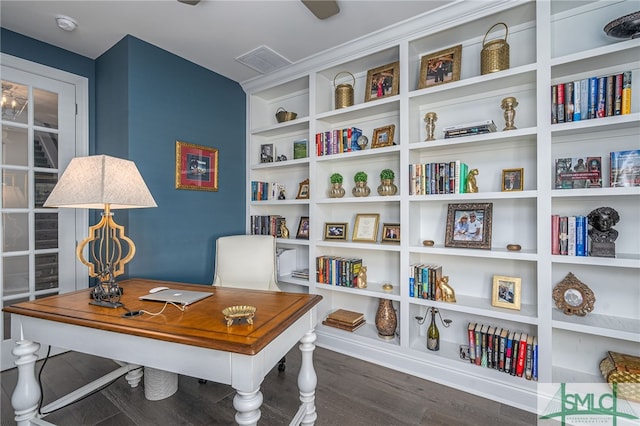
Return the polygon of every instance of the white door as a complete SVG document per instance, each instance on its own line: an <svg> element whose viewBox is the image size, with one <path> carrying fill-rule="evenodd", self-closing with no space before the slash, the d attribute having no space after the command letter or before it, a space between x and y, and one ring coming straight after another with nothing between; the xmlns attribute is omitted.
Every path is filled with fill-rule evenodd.
<svg viewBox="0 0 640 426"><path fill-rule="evenodd" d="M87 275L78 274L75 258L77 223L86 223L86 212L80 214L72 209L46 209L41 207L57 181L59 175L75 155L86 155L87 145L86 135L77 133L84 127L77 124L76 103L82 103L86 111L86 99L77 99L87 90L82 85L82 78L2 54L1 78L2 82L2 149L0 155L0 165L2 180L0 207L2 225L0 229L0 288L3 306L75 290L87 285ZM12 334L10 315L5 313L0 320L2 335L2 370L13 367L15 358L11 353L13 341L21 338Z"/></svg>

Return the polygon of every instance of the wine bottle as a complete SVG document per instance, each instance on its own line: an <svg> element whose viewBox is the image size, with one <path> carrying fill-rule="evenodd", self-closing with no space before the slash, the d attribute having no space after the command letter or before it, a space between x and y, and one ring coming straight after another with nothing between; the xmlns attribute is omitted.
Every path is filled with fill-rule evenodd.
<svg viewBox="0 0 640 426"><path fill-rule="evenodd" d="M439 331L436 324L436 316L437 310L431 307L431 316L432 314L431 322L428 328L427 339L427 349L434 351L439 351Z"/></svg>

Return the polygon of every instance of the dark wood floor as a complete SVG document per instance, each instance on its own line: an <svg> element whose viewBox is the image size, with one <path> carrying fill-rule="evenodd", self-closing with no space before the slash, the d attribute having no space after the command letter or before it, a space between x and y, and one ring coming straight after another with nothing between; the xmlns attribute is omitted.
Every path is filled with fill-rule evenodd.
<svg viewBox="0 0 640 426"><path fill-rule="evenodd" d="M371 426L376 425L466 425L519 426L536 424L536 415L485 399L317 347L314 356L314 363L318 376L316 399L318 418L317 425ZM180 376L178 393L161 401L149 401L145 399L143 387L130 388L124 378L95 394L45 417L47 421L63 426L206 425L234 425L234 413L232 405L234 390L229 386L213 383L199 384L196 378ZM60 396L113 369L116 365L111 360L71 352L50 358L42 375L46 404ZM260 425L287 425L298 408L297 375L301 357L297 346L287 356L287 370L281 374L275 369L268 374L262 386L264 400ZM16 383L17 369L1 373L2 399L1 404L2 425L15 425L10 398Z"/></svg>

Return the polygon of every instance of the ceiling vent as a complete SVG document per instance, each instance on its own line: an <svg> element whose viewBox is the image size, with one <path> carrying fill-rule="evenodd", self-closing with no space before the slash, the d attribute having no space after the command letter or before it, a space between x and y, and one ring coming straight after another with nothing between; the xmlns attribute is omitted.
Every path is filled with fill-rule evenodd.
<svg viewBox="0 0 640 426"><path fill-rule="evenodd" d="M277 69L293 63L270 48L263 45L236 58L237 61L247 66L260 73L265 74Z"/></svg>

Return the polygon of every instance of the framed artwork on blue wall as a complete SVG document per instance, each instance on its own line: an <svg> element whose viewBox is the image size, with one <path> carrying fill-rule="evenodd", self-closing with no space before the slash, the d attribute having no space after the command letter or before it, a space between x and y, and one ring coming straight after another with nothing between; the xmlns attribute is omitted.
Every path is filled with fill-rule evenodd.
<svg viewBox="0 0 640 426"><path fill-rule="evenodd" d="M218 191L218 150L214 148L177 141L176 142L176 189L183 189L213 191Z"/></svg>

